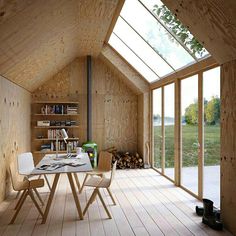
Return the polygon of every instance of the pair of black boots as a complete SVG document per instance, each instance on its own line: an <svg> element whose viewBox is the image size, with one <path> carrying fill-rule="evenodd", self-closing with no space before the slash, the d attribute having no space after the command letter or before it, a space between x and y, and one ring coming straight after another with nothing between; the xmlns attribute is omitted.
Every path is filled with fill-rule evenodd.
<svg viewBox="0 0 236 236"><path fill-rule="evenodd" d="M223 229L223 225L220 218L220 210L219 210L213 206L213 201L212 201L208 199L203 199L203 207L200 207L196 206L196 211L197 215L202 216L202 222L212 228L216 230L221 230Z"/></svg>

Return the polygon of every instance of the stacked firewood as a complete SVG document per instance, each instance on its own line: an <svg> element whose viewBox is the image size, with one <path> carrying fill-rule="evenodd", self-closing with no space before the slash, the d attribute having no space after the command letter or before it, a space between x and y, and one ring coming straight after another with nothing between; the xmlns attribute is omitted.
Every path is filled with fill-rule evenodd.
<svg viewBox="0 0 236 236"><path fill-rule="evenodd" d="M118 150L114 147L112 147L105 150L106 151L112 153L112 160L113 164L117 159L117 169L125 169L129 168L132 169L139 168L143 168L143 161L142 157L140 157L138 153L133 154L128 152L124 152L116 151Z"/></svg>

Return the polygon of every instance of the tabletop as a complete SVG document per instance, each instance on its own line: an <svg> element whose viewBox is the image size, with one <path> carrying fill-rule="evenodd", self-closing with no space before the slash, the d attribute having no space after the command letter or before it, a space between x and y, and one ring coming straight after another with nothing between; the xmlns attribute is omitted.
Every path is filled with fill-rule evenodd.
<svg viewBox="0 0 236 236"><path fill-rule="evenodd" d="M66 173L67 173L88 172L93 170L87 153L82 153L72 158L67 158L66 154L59 154L57 159L55 154L48 154L44 156L42 160L38 163L34 170L31 173L31 175L49 174Z"/></svg>

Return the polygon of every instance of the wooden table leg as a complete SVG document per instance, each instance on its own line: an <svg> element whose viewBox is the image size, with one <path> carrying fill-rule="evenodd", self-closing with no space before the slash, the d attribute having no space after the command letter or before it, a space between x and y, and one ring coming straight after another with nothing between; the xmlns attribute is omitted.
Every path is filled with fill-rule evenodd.
<svg viewBox="0 0 236 236"><path fill-rule="evenodd" d="M83 216L80 204L79 199L77 195L75 185L72 177L72 173L67 173L67 174L70 184L74 199L77 209L80 219L81 220L83 220Z"/></svg>
<svg viewBox="0 0 236 236"><path fill-rule="evenodd" d="M55 174L55 175L53 183L49 197L44 213L42 223L43 224L45 223L50 209L51 205L55 192L57 184L59 179L60 173L59 173Z"/></svg>
<svg viewBox="0 0 236 236"><path fill-rule="evenodd" d="M76 184L77 184L78 190L80 193L80 183L78 178L77 173L73 173Z"/></svg>

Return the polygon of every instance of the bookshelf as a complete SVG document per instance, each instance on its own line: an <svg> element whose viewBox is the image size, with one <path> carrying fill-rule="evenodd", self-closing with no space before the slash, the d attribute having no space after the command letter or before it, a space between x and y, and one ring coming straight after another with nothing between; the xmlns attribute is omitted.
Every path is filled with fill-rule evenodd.
<svg viewBox="0 0 236 236"><path fill-rule="evenodd" d="M66 142L71 144L73 151L75 151L76 146L79 146L79 132L80 128L79 123L80 122L79 117L80 117L79 110L79 103L75 102L45 101L41 101L37 102L32 102L32 116L31 120L32 136L32 151L35 155L52 153L56 153L56 136L59 135L58 144L58 152L61 153L66 152L66 145L64 141L60 136L60 131L63 127L68 134L69 137Z"/></svg>

